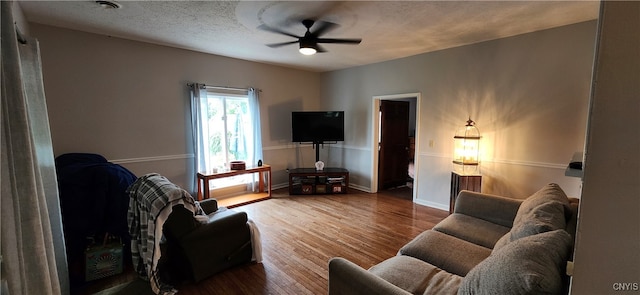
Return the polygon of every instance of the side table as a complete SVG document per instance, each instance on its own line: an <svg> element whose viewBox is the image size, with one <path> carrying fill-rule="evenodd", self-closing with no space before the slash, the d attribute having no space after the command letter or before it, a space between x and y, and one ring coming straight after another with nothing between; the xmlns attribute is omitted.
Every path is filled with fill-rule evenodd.
<svg viewBox="0 0 640 295"><path fill-rule="evenodd" d="M478 174L461 174L456 172L452 172L451 177L451 190L449 211L450 215L454 211L456 198L461 190L465 190L477 192L481 192L481 188L482 176Z"/></svg>

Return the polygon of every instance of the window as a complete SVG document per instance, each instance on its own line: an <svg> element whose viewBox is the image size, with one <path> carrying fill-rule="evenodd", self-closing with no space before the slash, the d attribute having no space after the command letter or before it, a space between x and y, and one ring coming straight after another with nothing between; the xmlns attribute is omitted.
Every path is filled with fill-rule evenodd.
<svg viewBox="0 0 640 295"><path fill-rule="evenodd" d="M205 146L208 150L207 166L218 170L222 170L229 167L230 161L240 160L247 161L249 145L252 139L251 120L248 110L248 98L245 96L224 96L214 93L207 93L206 116L202 118L207 121L202 123L204 126L203 130L208 130L205 134L208 138Z"/></svg>
<svg viewBox="0 0 640 295"><path fill-rule="evenodd" d="M256 110L258 106L252 106L250 94L245 91L241 94L217 92L211 89L202 92L198 100L199 114L194 123L198 124L199 133L199 145L202 151L198 153L199 171L224 171L229 169L229 162L239 160L245 161L248 166L255 165L261 155L261 143L256 145L256 141L260 141L259 131L259 124L255 124L255 120L259 121L259 114L252 114L252 110ZM215 188L225 187L248 182L252 179L252 175L243 175L235 177L213 180L212 185Z"/></svg>

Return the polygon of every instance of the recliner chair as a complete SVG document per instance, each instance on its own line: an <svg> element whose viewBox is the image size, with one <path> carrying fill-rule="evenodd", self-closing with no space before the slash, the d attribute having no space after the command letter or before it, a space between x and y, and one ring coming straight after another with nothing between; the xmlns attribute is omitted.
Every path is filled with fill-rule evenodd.
<svg viewBox="0 0 640 295"><path fill-rule="evenodd" d="M171 212L163 226L163 232L165 240L161 245L161 255L160 268L161 276L168 276L168 281L182 280L186 279L197 282L216 273L233 266L252 261L251 231L247 223L248 218L246 213L228 209L224 207L218 208L216 199L208 199L199 203L208 217L208 223L202 224L195 219L193 213L180 204L174 205Z"/></svg>

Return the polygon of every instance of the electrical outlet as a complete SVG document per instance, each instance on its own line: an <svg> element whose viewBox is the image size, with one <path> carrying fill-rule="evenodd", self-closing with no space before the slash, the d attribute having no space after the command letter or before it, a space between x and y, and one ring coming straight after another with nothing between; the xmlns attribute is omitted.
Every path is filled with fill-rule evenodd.
<svg viewBox="0 0 640 295"><path fill-rule="evenodd" d="M435 144L434 145L434 140L429 140L428 146L431 148L433 148Z"/></svg>

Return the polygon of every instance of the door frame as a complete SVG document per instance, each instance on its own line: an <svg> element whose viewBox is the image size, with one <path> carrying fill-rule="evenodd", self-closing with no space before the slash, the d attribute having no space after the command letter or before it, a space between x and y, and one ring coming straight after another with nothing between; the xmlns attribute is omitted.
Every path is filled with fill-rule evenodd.
<svg viewBox="0 0 640 295"><path fill-rule="evenodd" d="M374 193L378 192L378 174L379 154L378 146L380 129L379 127L380 123L379 112L381 100L397 100L411 98L415 98L416 100L415 152L414 161L414 167L413 200L415 202L417 198L418 185L419 163L418 150L419 152L420 118L421 92L417 92L415 93L406 93L398 94L373 96L372 111L372 133L370 146L372 152L371 183L370 191Z"/></svg>

